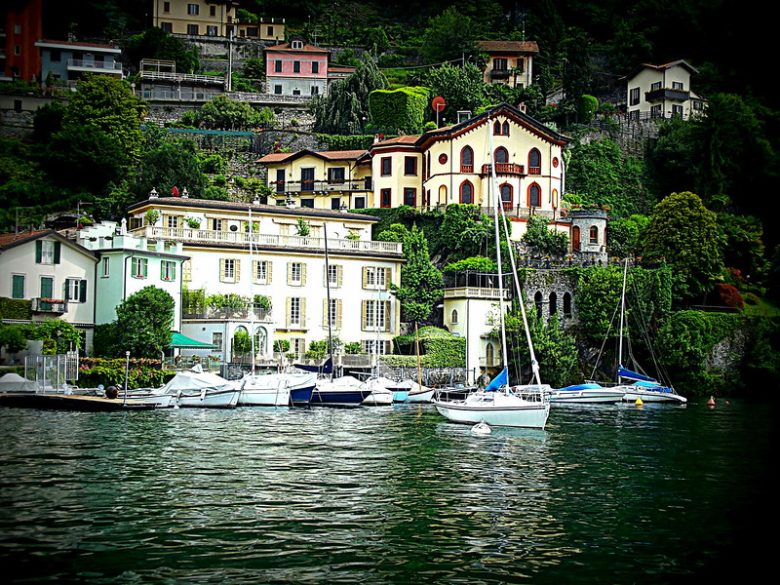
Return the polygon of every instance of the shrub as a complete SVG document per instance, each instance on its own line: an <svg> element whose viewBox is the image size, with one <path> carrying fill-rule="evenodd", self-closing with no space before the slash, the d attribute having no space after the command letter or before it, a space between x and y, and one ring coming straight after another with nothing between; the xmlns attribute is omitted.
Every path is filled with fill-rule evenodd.
<svg viewBox="0 0 780 585"><path fill-rule="evenodd" d="M715 293L717 294L718 298L723 305L729 307L743 309L744 307L744 301L738 289L732 285L728 284L722 284L722 283L715 286Z"/></svg>
<svg viewBox="0 0 780 585"><path fill-rule="evenodd" d="M373 124L378 128L393 132L398 131L410 133L416 133L421 131L424 123L429 93L427 88L417 87L405 87L394 90L374 90L369 95L369 108Z"/></svg>

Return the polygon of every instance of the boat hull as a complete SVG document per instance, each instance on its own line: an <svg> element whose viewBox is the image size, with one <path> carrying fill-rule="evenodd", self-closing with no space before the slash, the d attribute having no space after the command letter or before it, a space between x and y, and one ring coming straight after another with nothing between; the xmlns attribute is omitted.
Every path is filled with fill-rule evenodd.
<svg viewBox="0 0 780 585"><path fill-rule="evenodd" d="M603 404L620 402L624 396L624 391L605 388L601 389L571 390L553 390L550 396L550 401L551 405L556 406L567 404Z"/></svg>
<svg viewBox="0 0 780 585"><path fill-rule="evenodd" d="M392 390L392 401L398 403L402 403L407 402L410 393L409 390Z"/></svg>
<svg viewBox="0 0 780 585"><path fill-rule="evenodd" d="M363 404L369 406L385 406L393 404L393 393L389 391L378 391L374 390L363 400Z"/></svg>
<svg viewBox="0 0 780 585"><path fill-rule="evenodd" d="M224 390L208 390L204 392L190 393L183 390L177 397L177 404L181 407L210 408L233 408L237 406L241 391L237 389L226 389Z"/></svg>
<svg viewBox="0 0 780 585"><path fill-rule="evenodd" d="M361 389L344 389L332 390L315 388L311 398L310 405L315 406L338 406L353 407L360 406L363 402L371 393L370 389L363 390Z"/></svg>
<svg viewBox="0 0 780 585"><path fill-rule="evenodd" d="M423 392L414 393L410 392L407 398L406 403L429 403L433 401L435 391L434 389L430 389Z"/></svg>
<svg viewBox="0 0 780 585"><path fill-rule="evenodd" d="M643 402L656 403L687 404L687 398L673 392L656 391L645 388L640 388L626 387L623 399L626 402L634 402L640 398Z"/></svg>
<svg viewBox="0 0 780 585"><path fill-rule="evenodd" d="M241 392L238 402L238 406L287 406L290 402L290 391L286 388L273 389L244 387Z"/></svg>
<svg viewBox="0 0 780 585"><path fill-rule="evenodd" d="M544 429L549 415L550 403L541 403L537 405L499 408L467 406L463 404L446 402L437 402L435 406L439 413L452 422L472 424L484 422L491 426L503 426L527 428Z"/></svg>
<svg viewBox="0 0 780 585"><path fill-rule="evenodd" d="M293 389L290 390L290 400L293 405L298 406L305 406L310 404L315 387L313 384L312 386L308 387Z"/></svg>

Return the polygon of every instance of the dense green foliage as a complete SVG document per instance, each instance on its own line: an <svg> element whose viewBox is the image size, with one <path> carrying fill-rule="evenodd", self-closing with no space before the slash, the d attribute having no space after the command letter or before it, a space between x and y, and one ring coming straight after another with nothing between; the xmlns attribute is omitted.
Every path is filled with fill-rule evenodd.
<svg viewBox="0 0 780 585"><path fill-rule="evenodd" d="M527 223L527 229L521 239L528 249L529 253L533 256L538 257L562 258L568 253L568 236L564 233L548 227L550 222L546 219L541 217L530 217Z"/></svg>
<svg viewBox="0 0 780 585"><path fill-rule="evenodd" d="M475 256L447 264L441 271L447 273L471 272L488 273L494 273L498 270L495 260L481 256Z"/></svg>
<svg viewBox="0 0 780 585"><path fill-rule="evenodd" d="M426 86L430 87L432 96L440 96L445 99L446 107L441 114L442 118L446 118L448 125L457 122L457 111L464 110L475 112L486 103L485 98L485 89L481 70L469 62L465 67L459 67L446 64L429 70L423 77L423 81Z"/></svg>
<svg viewBox="0 0 780 585"><path fill-rule="evenodd" d="M414 134L422 131L425 119L429 96L427 88L413 87L406 87L393 90L373 90L369 96L369 110L373 126L382 131L393 134L398 133Z"/></svg>
<svg viewBox="0 0 780 585"><path fill-rule="evenodd" d="M113 359L91 358L81 358L80 363L78 385L85 388L94 388L101 384L105 387L113 386L124 389L126 361L124 358ZM166 371L161 369L159 360L139 359L131 359L127 371L127 379L128 389L143 388L156 388L168 382L177 373L173 371Z"/></svg>
<svg viewBox="0 0 780 585"><path fill-rule="evenodd" d="M428 251L428 246L424 232L419 230L415 224L404 239L403 249L406 262L401 268L401 282L400 286L393 284L392 289L400 303L406 319L418 323L427 319L430 315L434 305L442 296L442 276L438 269L431 262Z"/></svg>
<svg viewBox="0 0 780 585"><path fill-rule="evenodd" d="M627 218L611 220L608 225L609 235L607 242L607 250L610 257L624 258L637 256L640 252L642 244L644 231L649 224L650 218L643 215L634 214Z"/></svg>
<svg viewBox="0 0 780 585"><path fill-rule="evenodd" d="M4 319L15 320L26 320L31 318L31 301L22 299L13 299L5 297L0 297L0 320Z"/></svg>
<svg viewBox="0 0 780 585"><path fill-rule="evenodd" d="M274 125L275 117L272 110L266 107L259 110L254 109L249 103L233 100L224 95L217 95L185 120L197 127L209 129L236 130L245 130L265 126Z"/></svg>
<svg viewBox="0 0 780 585"><path fill-rule="evenodd" d="M151 286L147 286L124 300L116 309L117 319L113 323L103 327L101 334L102 345L98 346L96 333L95 351L107 357L119 357L129 350L134 357L159 358L163 351L171 344L171 325L173 321L175 303L172 297L164 290Z"/></svg>
<svg viewBox="0 0 780 585"><path fill-rule="evenodd" d="M129 61L135 66L143 59L155 59L176 61L176 71L180 73L196 73L200 68L199 53L196 47L190 45L157 27L147 28L143 33L135 35L129 38L124 47L124 51Z"/></svg>
<svg viewBox="0 0 780 585"><path fill-rule="evenodd" d="M452 6L444 10L441 14L430 19L427 27L422 37L421 53L428 63L439 63L452 60L459 60L466 57L471 58L477 55L476 39L476 29L471 18L460 13L456 7Z"/></svg>

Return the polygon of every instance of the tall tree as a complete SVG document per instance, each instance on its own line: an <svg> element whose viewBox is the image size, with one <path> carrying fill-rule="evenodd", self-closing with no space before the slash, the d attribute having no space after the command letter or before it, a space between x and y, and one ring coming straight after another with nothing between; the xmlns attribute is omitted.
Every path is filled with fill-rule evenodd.
<svg viewBox="0 0 780 585"><path fill-rule="evenodd" d="M485 104L485 87L481 70L474 65L469 63L464 67L458 67L446 64L428 71L424 77L424 84L431 88L433 95L444 97L447 105L442 115L452 124L456 121L457 110L468 110L474 112Z"/></svg>
<svg viewBox="0 0 780 585"><path fill-rule="evenodd" d="M406 319L417 323L424 321L430 316L434 305L442 296L443 279L441 273L433 264L430 259L427 242L424 232L413 225L411 230L405 235L403 247L406 261L401 271L401 286L393 285L392 289L400 302Z"/></svg>
<svg viewBox="0 0 780 585"><path fill-rule="evenodd" d="M439 63L452 60L465 59L472 59L477 55L476 38L476 29L470 17L462 15L456 8L451 6L441 14L430 19L422 40L421 53L428 63Z"/></svg>
<svg viewBox="0 0 780 585"><path fill-rule="evenodd" d="M147 286L126 299L116 308L117 318L115 322L114 333L117 340L116 347L121 351L130 351L132 356L137 357L158 358L165 348L170 345L175 303L173 298L165 291L154 286Z"/></svg>

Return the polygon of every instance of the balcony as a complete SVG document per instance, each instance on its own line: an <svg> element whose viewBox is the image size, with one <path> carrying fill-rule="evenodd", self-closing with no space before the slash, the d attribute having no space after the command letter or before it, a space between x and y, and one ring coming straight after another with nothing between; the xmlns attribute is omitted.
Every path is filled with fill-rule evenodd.
<svg viewBox="0 0 780 585"><path fill-rule="evenodd" d="M496 175L516 175L525 176L525 167L522 165L511 163L496 163ZM484 175L491 175L491 164L483 164L481 174Z"/></svg>
<svg viewBox="0 0 780 585"><path fill-rule="evenodd" d="M68 310L68 305L67 300L38 297L31 299L31 308L32 312L37 313L62 314L66 313Z"/></svg>
<svg viewBox="0 0 780 585"><path fill-rule="evenodd" d="M444 280L444 298L461 298L480 299L499 300L501 296L498 286L498 275L494 273L465 272L445 275ZM507 275L503 275L503 298L507 301L510 297L510 290L513 284L511 278Z"/></svg>
<svg viewBox="0 0 780 585"><path fill-rule="evenodd" d="M511 72L509 69L492 69L490 72L490 78L493 80L504 80L509 79Z"/></svg>
<svg viewBox="0 0 780 585"><path fill-rule="evenodd" d="M664 88L661 89L653 90L645 93L645 98L647 102L670 101L676 101L683 102L689 100L690 96L690 91Z"/></svg>
<svg viewBox="0 0 780 585"><path fill-rule="evenodd" d="M302 181L271 181L270 186L276 193L325 193L336 192L371 191L370 182L367 184L364 179L359 180L325 181L306 180Z"/></svg>
<svg viewBox="0 0 780 585"><path fill-rule="evenodd" d="M457 287L453 288L444 288L444 299L453 298L482 299L496 300L496 301L500 299L499 289L475 287ZM504 300L508 300L510 297L508 289L503 289L503 296Z"/></svg>
<svg viewBox="0 0 780 585"><path fill-rule="evenodd" d="M232 247L248 248L250 241L250 234L243 232L222 231L186 228L171 228L155 226L145 226L131 231L134 236L142 236L152 240L161 239L179 241L186 243L202 244L207 243ZM394 242L336 239L328 238L328 249L330 253L369 254L402 257L402 244ZM314 237L256 234L252 234L251 240L254 248L288 250L293 249L325 251L325 242L323 238Z"/></svg>
<svg viewBox="0 0 780 585"><path fill-rule="evenodd" d="M247 307L232 308L207 308L199 310L184 310L182 319L203 320L242 320L271 323L272 319L271 311L256 308L253 315L251 309Z"/></svg>
<svg viewBox="0 0 780 585"><path fill-rule="evenodd" d="M101 61L74 59L68 59L67 64L67 69L70 71L83 71L108 74L122 75L122 68L121 63L112 61Z"/></svg>

